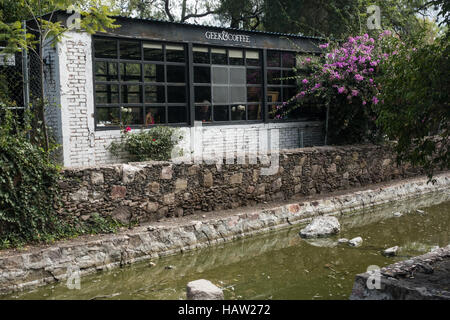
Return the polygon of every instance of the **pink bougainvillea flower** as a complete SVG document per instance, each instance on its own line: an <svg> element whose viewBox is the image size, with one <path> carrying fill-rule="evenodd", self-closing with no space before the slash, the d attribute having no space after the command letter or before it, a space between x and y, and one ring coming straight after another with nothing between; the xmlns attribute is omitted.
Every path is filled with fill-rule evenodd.
<svg viewBox="0 0 450 320"><path fill-rule="evenodd" d="M318 48L325 49L329 47L329 44L327 43L326 44L322 44L318 46L320 47Z"/></svg>
<svg viewBox="0 0 450 320"><path fill-rule="evenodd" d="M367 103L368 102L364 101L363 100L362 105L366 105Z"/></svg>
<svg viewBox="0 0 450 320"><path fill-rule="evenodd" d="M306 78L302 80L302 82L303 84L307 84L309 82Z"/></svg>
<svg viewBox="0 0 450 320"><path fill-rule="evenodd" d="M354 78L358 81L360 81L364 80L364 77L358 74L356 74Z"/></svg>
<svg viewBox="0 0 450 320"><path fill-rule="evenodd" d="M375 95L372 99L373 104L376 104L374 105L378 104L379 101L377 97Z"/></svg>
<svg viewBox="0 0 450 320"><path fill-rule="evenodd" d="M359 92L358 90L352 90L351 93L352 96L357 96Z"/></svg>
<svg viewBox="0 0 450 320"><path fill-rule="evenodd" d="M346 91L344 85L343 87L339 87L338 89L338 93L341 94L345 92Z"/></svg>

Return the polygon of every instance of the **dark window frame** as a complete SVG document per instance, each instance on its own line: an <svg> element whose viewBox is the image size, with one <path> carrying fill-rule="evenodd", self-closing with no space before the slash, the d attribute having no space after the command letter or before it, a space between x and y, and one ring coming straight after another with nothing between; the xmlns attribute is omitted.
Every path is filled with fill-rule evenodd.
<svg viewBox="0 0 450 320"><path fill-rule="evenodd" d="M211 87L210 116L210 121L202 122L202 125L219 125L242 124L246 124L263 123L265 114L264 91L263 66L264 65L263 56L263 49L257 48L222 46L202 44L193 43L191 47L197 47L208 48L209 59L209 63L197 63L192 60L192 67L189 69L194 70L195 67L209 67L212 69L213 66L227 66L227 69L243 67L245 68L245 85L246 95L249 87L256 87L261 89L261 102L248 102L248 96L245 104L241 103L239 104L245 106L245 120L232 120L232 107L238 104L231 102L227 103L213 103L212 99L213 91L213 84L211 78L209 83L202 83L192 82L191 84L195 92L195 87ZM221 49L225 50L227 59L227 64L212 64L212 49ZM262 76L260 84L247 84L247 70L250 69L260 70ZM243 54L243 64L231 64L230 59L229 50L241 50ZM248 65L246 54L247 51L257 51L259 54L260 66ZM228 120L224 121L214 119L215 110L214 106L227 107ZM249 105L256 106L260 105L260 119L252 120L248 119ZM194 118L196 107L204 105L202 102L195 102L195 97L193 100ZM229 83L224 86L225 87L232 88ZM212 72L210 72L210 76L212 77Z"/></svg>
<svg viewBox="0 0 450 320"><path fill-rule="evenodd" d="M188 90L189 86L188 77L188 46L184 43L161 41L156 41L141 39L140 40L117 37L93 36L92 46L94 101L94 122L96 131L109 130L116 130L121 128L122 118L122 108L128 108L137 107L141 108L143 124L130 124L130 128L148 128L159 125L180 126L186 126L190 124L189 107L189 94ZM95 89L96 85L118 85L118 103L97 103L96 91ZM95 58L95 47L94 43L96 39L114 41L116 42L117 57L113 59L111 58ZM99 126L97 122L97 108L119 108L119 125ZM115 81L104 81L96 79L96 62L108 62L117 64L117 77ZM130 41L131 39L140 44L141 58L133 60L120 58L120 41ZM144 64L155 64L164 66L164 82L157 82L145 81ZM140 81L127 81L121 80L121 63L134 63L140 65ZM145 97L145 86L164 86L165 98L165 103L156 102L154 103L146 102ZM163 53L163 61L153 61L144 59L144 43L153 43L162 45ZM134 84L140 87L140 102L124 103L122 97L122 90L123 86L133 86ZM165 111L165 123L146 124L146 109L164 107ZM171 65L176 66L184 66L185 72L184 78L185 82L167 82L167 66ZM167 61L166 48L167 45L172 45L183 46L184 58L185 62L173 62ZM181 87L185 86L185 96L186 98L184 102L169 102L168 92L168 87ZM185 122L169 123L169 109L172 107L184 107L185 111Z"/></svg>
<svg viewBox="0 0 450 320"><path fill-rule="evenodd" d="M214 121L214 110L211 106L211 122L204 122L203 125L230 125L263 123L294 122L302 121L301 118L277 120L269 117L272 106L279 103L267 102L267 95L268 87L279 87L283 96L283 87L299 88L297 85L268 85L267 80L267 70L273 69L288 70L293 70L293 67L283 68L282 52L294 54L295 58L299 55L317 55L317 53L285 49L279 50L261 47L222 46L200 42L177 42L142 38L138 40L120 36L113 36L93 35L92 47L94 96L94 116L95 130L115 130L120 129L120 125L116 126L97 126L97 108L114 108L139 106L142 110L144 123L140 125L129 125L133 128L151 127L155 125L182 126L193 126L195 119L195 107L202 103L194 103L194 87L203 85L212 87L212 83L195 83L193 79L193 72L194 66L212 66L211 48L225 49L227 54L227 66L238 66L230 64L229 50L242 50L245 69L260 69L262 74L261 84L246 84L246 91L250 87L256 87L261 88L261 94L262 98L260 102L249 102L247 97L245 120L231 120L231 101L228 107L228 121ZM96 101L95 84L114 84L119 85L119 103L113 104L98 104ZM117 63L117 81L102 81L96 80L95 67L95 61L100 61ZM136 63L141 63L141 80L134 82L119 82L121 62ZM95 58L94 39L115 41L117 55L116 59L106 58ZM125 41L133 40L140 43L141 55L141 60L130 60L120 59L120 40ZM122 96L121 85L130 85L137 84L141 86L141 103L130 103L126 104L120 103ZM145 82L144 64L157 64L164 65L164 82ZM145 85L164 86L165 94L165 103L145 103ZM163 48L163 61L156 61L144 60L144 43L150 43L161 44ZM183 65L185 69L185 83L167 83L167 65ZM159 107L165 108L165 122L145 125L146 108L157 108ZM186 101L182 103L168 103L167 86L184 86L185 86ZM180 45L184 47L185 62L167 62L166 45ZM186 122L180 123L168 123L168 113L169 107L182 106L186 109ZM209 63L193 63L193 47L201 47L208 48ZM278 51L280 56L280 67L268 67L267 62L267 51ZM261 105L261 120L248 120L249 105ZM260 64L256 66L247 64L246 51L258 51Z"/></svg>

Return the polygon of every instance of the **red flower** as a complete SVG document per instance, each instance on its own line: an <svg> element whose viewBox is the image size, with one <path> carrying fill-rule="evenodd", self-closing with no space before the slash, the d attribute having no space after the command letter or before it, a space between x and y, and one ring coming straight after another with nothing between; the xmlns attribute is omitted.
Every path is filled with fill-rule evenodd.
<svg viewBox="0 0 450 320"><path fill-rule="evenodd" d="M157 140L156 139L152 139L153 142Z"/></svg>
<svg viewBox="0 0 450 320"><path fill-rule="evenodd" d="M128 126L125 130L125 132L127 132L131 131L131 128Z"/></svg>

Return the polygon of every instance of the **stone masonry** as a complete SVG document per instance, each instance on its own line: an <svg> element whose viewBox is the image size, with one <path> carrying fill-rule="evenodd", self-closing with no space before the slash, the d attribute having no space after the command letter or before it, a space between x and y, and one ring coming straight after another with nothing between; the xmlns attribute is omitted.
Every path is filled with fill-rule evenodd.
<svg viewBox="0 0 450 320"><path fill-rule="evenodd" d="M166 217L179 217L199 211L207 212L248 206L271 201L284 201L296 196L320 194L417 175L420 171L406 166L396 167L394 155L382 146L362 145L360 146L306 148L282 152L279 156L279 168L273 175L262 175L262 169L269 166L260 163L254 164L193 164L165 162L153 162L64 169L60 186L62 197L62 205L57 211L62 215L72 215L88 217L94 213L112 217L124 223L154 221Z"/></svg>

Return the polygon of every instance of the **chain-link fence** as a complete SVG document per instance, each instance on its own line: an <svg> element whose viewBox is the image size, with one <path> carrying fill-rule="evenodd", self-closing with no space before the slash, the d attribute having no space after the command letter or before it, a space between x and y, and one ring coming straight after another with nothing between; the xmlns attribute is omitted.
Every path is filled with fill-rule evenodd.
<svg viewBox="0 0 450 320"><path fill-rule="evenodd" d="M9 109L18 115L19 119L23 119L25 109L31 107L37 99L41 96L41 92L39 58L35 53L24 50L14 53L3 53L4 48L0 46L0 107Z"/></svg>

